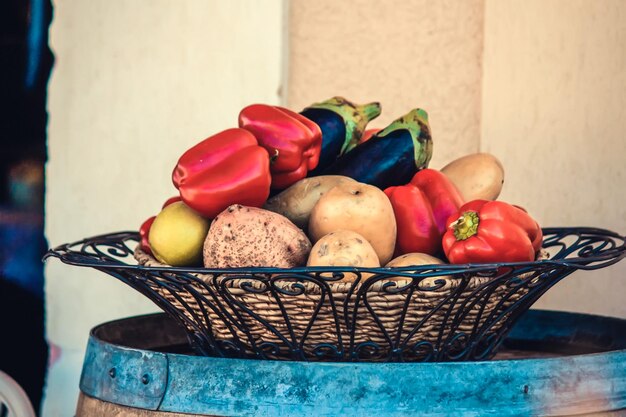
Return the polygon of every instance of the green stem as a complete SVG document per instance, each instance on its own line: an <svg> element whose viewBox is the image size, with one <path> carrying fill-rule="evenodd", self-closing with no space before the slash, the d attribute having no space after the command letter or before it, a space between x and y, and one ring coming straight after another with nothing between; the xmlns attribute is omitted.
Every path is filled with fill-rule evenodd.
<svg viewBox="0 0 626 417"><path fill-rule="evenodd" d="M453 223L451 225L453 229L454 235L457 240L465 240L477 234L480 221L479 217L477 212L472 211L465 212Z"/></svg>
<svg viewBox="0 0 626 417"><path fill-rule="evenodd" d="M364 119L368 122L378 117L381 113L381 106L379 102L373 102L365 104L356 106L357 112L361 113Z"/></svg>
<svg viewBox="0 0 626 417"><path fill-rule="evenodd" d="M340 151L340 155L355 147L365 130L368 123L380 115L381 111L381 106L379 102L374 102L361 105L355 104L342 97L334 97L325 101L311 105L308 108L329 110L339 115L345 123L345 137Z"/></svg>
<svg viewBox="0 0 626 417"><path fill-rule="evenodd" d="M408 131L414 144L414 158L417 168L420 169L427 167L432 156L433 146L428 119L428 115L426 111L417 107L393 122L383 130L377 133L376 137L383 137L396 130L404 129Z"/></svg>

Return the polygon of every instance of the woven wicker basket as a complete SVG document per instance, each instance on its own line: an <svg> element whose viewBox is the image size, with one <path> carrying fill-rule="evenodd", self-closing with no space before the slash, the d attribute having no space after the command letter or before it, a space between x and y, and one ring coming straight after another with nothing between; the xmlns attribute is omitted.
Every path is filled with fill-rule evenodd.
<svg viewBox="0 0 626 417"><path fill-rule="evenodd" d="M340 356L349 351L358 356L373 359L390 357L390 350L398 350L398 355L411 360L425 360L437 352L446 351L448 355L467 348L469 343L480 344L479 336L483 341L498 332L510 313L510 307L528 292L532 285L528 280L539 280L539 274L532 272L511 277L503 276L441 276L409 278L394 276L391 269L388 276L375 276L356 284L322 279L313 281L298 274L290 274L253 277L239 277L231 273L211 275L193 274L195 279L175 289L153 281L151 286L188 318L187 327L192 332L210 331L216 340L239 340L251 355L265 349L264 357L283 358L285 354L299 348L308 360L325 353L325 349L339 351ZM141 265L156 267L165 267L138 247L134 256ZM516 285L524 281L527 285ZM482 329L487 322L489 327Z"/></svg>
<svg viewBox="0 0 626 417"><path fill-rule="evenodd" d="M152 301L185 328L191 345L199 355L300 360L357 361L416 361L486 360L493 356L518 320L543 294L564 278L578 270L591 271L611 266L626 257L626 236L605 229L578 227L574 228L543 228L543 248L550 251L550 256L543 250L535 262L452 265L426 265L397 268L302 267L293 269L270 268L215 269L171 267L160 264L137 248L141 237L136 231L114 232L60 245L48 251L43 259L56 258L69 265L94 268L123 282ZM348 274L355 274L357 279L353 284L340 282Z"/></svg>

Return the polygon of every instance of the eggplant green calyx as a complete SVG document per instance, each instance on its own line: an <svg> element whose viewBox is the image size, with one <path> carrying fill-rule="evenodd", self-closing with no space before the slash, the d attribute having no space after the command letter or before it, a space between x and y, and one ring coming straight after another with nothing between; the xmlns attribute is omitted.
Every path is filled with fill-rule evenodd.
<svg viewBox="0 0 626 417"><path fill-rule="evenodd" d="M384 129L376 134L377 137L383 137L397 130L404 129L408 131L414 144L414 158L416 166L419 170L427 167L431 159L433 150L433 144L430 131L427 112L419 108L415 108L405 115L397 119Z"/></svg>
<svg viewBox="0 0 626 417"><path fill-rule="evenodd" d="M345 137L339 155L343 154L357 145L368 123L380 115L381 111L381 105L377 102L373 102L361 105L353 103L342 97L337 96L322 102L313 104L305 109L324 109L329 110L337 114L345 122Z"/></svg>
<svg viewBox="0 0 626 417"><path fill-rule="evenodd" d="M454 223L451 224L456 241L465 240L477 234L478 230L478 226L480 222L479 217L477 213L473 211L464 212Z"/></svg>

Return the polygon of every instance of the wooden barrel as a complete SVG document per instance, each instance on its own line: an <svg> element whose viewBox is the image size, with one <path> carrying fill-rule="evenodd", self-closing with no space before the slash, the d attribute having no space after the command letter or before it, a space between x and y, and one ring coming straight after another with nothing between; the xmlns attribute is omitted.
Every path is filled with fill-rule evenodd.
<svg viewBox="0 0 626 417"><path fill-rule="evenodd" d="M487 362L427 363L315 363L203 357L191 355L183 330L163 314L143 316L106 323L93 329L90 336L80 383L81 392L76 417L270 416L360 416L375 415L396 417L413 416L619 416L626 415L626 320L579 314L531 310L515 326L495 360Z"/></svg>

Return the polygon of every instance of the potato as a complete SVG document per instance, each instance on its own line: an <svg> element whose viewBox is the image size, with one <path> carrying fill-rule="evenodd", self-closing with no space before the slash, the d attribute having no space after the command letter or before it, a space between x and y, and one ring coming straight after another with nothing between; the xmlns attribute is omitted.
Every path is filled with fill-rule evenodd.
<svg viewBox="0 0 626 417"><path fill-rule="evenodd" d="M369 242L376 252L381 264L385 264L392 258L396 240L396 223L392 205L383 191L374 186L356 182L344 182L332 188L322 196L311 212L309 223L309 235L313 242L334 231L341 230L350 230L361 235Z"/></svg>
<svg viewBox="0 0 626 417"><path fill-rule="evenodd" d="M204 266L210 268L255 267L276 267L287 268L305 265L311 248L311 243L304 232L283 216L263 209L238 205L232 205L217 216L212 222L203 247L203 254Z"/></svg>
<svg viewBox="0 0 626 417"><path fill-rule="evenodd" d="M408 253L395 258L385 265L385 267L401 267L419 265L444 264L444 262L438 258L435 257L428 254L415 252L413 253Z"/></svg>
<svg viewBox="0 0 626 417"><path fill-rule="evenodd" d="M451 162L441 169L441 170L456 186L466 201L471 201L476 199L493 200L497 199L502 189L504 181L504 170L500 161L494 156L488 153L474 153L462 157Z"/></svg>
<svg viewBox="0 0 626 417"><path fill-rule="evenodd" d="M282 215L286 217L299 227L306 231L308 225L311 211L321 196L330 189L342 182L355 182L352 178L338 175L328 175L302 179L267 201L263 208Z"/></svg>
<svg viewBox="0 0 626 417"><path fill-rule="evenodd" d="M311 251L307 262L307 266L340 266L363 267L379 267L380 265L377 253L365 238L357 233L347 230L337 230L326 235L319 239L313 247ZM346 282L351 282L355 280L357 276L352 273L346 273L341 281ZM365 279L372 274L364 274L362 278Z"/></svg>
<svg viewBox="0 0 626 417"><path fill-rule="evenodd" d="M403 267L425 265L437 265L446 264L442 260L428 254L415 252L413 253L408 253L395 258L385 265L386 268ZM419 287L431 287L437 285L436 281L438 280L450 278L449 276L438 276L436 277L429 277L425 278L420 282ZM397 281L404 280L408 281L409 278L397 276L389 280Z"/></svg>

